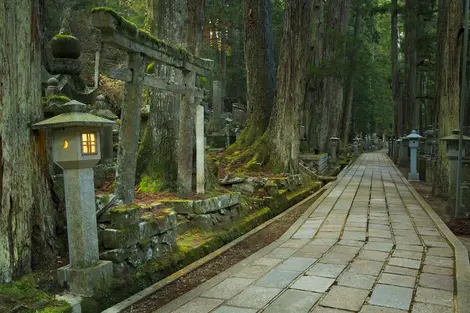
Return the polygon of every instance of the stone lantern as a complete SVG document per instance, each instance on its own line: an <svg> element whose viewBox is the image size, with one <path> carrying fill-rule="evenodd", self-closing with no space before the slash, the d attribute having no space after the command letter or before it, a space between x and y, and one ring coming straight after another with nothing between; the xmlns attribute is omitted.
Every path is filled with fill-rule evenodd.
<svg viewBox="0 0 470 313"><path fill-rule="evenodd" d="M354 155L359 155L359 138L356 136L353 140Z"/></svg>
<svg viewBox="0 0 470 313"><path fill-rule="evenodd" d="M331 159L331 163L335 164L337 161L337 156L339 145L339 138L335 136L332 136L330 139L330 145Z"/></svg>
<svg viewBox="0 0 470 313"><path fill-rule="evenodd" d="M101 159L101 143L100 128L112 126L115 122L86 113L86 105L77 101L72 100L63 105L63 113L33 125L33 129L49 129L52 136L52 153L54 162L63 169L64 177L69 252L70 264L57 270L60 284L69 286L72 293L88 297L94 295L98 291L108 286L111 280L113 271L112 262L99 260L99 254L94 185L93 167Z"/></svg>
<svg viewBox="0 0 470 313"><path fill-rule="evenodd" d="M434 131L432 126L431 124L428 128L428 130L424 133L425 137L425 143L424 145L425 149L425 153L430 156L431 155L433 154L433 149L434 143L433 145L434 139Z"/></svg>
<svg viewBox="0 0 470 313"><path fill-rule="evenodd" d="M419 148L421 136L418 134L416 130L414 130L406 137L408 140L408 145L410 149L410 171L409 175L408 180L413 181L419 181L419 174L417 171L417 149Z"/></svg>

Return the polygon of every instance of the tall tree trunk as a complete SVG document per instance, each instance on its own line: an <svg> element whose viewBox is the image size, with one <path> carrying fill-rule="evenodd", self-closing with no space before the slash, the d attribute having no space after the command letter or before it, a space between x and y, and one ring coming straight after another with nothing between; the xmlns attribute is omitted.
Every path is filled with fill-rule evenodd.
<svg viewBox="0 0 470 313"><path fill-rule="evenodd" d="M439 138L449 135L453 129L458 128L459 124L460 69L461 49L461 39L459 35L463 22L462 13L462 0L439 0L439 6L437 34L436 78L436 115L439 125ZM449 163L446 157L446 144L439 140L433 185L433 194L446 194L449 192L450 178L451 176Z"/></svg>
<svg viewBox="0 0 470 313"><path fill-rule="evenodd" d="M268 128L264 135L255 145L255 159L279 171L294 172L298 171L298 160L300 137L300 115L305 97L309 43L305 38L309 38L310 34L304 31L311 31L313 0L288 0L285 4L285 18L283 32L283 37L279 61L275 102Z"/></svg>
<svg viewBox="0 0 470 313"><path fill-rule="evenodd" d="M342 139L343 147L345 147L348 142L348 136L349 138L353 101L354 91L354 87L357 64L358 42L359 44L361 30L362 20L362 0L356 0L355 24L355 28L353 42L351 43L350 58L350 67L347 78L345 87L344 98L344 109L342 123Z"/></svg>
<svg viewBox="0 0 470 313"><path fill-rule="evenodd" d="M272 29L271 6L270 0L243 0L245 43L245 60L247 75L247 100L249 104L250 112L250 117L246 127L243 131L237 142L236 147L247 147L260 137L266 131L271 113L273 104L276 85L276 75L274 45L274 38Z"/></svg>
<svg viewBox="0 0 470 313"><path fill-rule="evenodd" d="M38 153L36 146L44 149L39 137L35 139L30 128L32 124L42 119L42 109L40 77L40 35L38 21L39 1L31 0L20 0L16 1L0 0L0 54L2 61L0 68L0 141L1 145L0 156L0 283L8 282L17 277L30 271L32 263L32 247L34 243L34 251L39 253L35 259L51 255L55 248L55 222L50 190L50 184L44 164L44 153Z"/></svg>
<svg viewBox="0 0 470 313"><path fill-rule="evenodd" d="M392 44L391 48L392 64L392 93L394 112L394 136L397 140L398 137L403 135L403 124L401 110L400 83L399 74L398 41L398 7L397 0L392 0L392 7L391 30ZM396 163L398 157L395 149L394 156L394 160Z"/></svg>
<svg viewBox="0 0 470 313"><path fill-rule="evenodd" d="M312 151L317 147L319 131L318 126L321 125L322 118L321 114L325 110L321 110L319 100L322 93L322 80L318 78L318 76L311 73L308 76L304 108L304 120L307 139L307 151ZM308 69L314 69L319 68L322 60L323 52L323 37L325 28L324 21L324 4L323 0L314 0L314 5L312 20L310 44L310 50L309 54L310 58L308 62Z"/></svg>
<svg viewBox="0 0 470 313"><path fill-rule="evenodd" d="M178 114L180 102L179 96L167 91L149 89L150 109L147 127L139 152L137 171L140 189L156 191L163 189L175 190L176 186L177 170L177 152L178 128L179 121ZM149 15L147 20L150 32L160 39L172 45L180 44L184 39L184 33L186 9L186 0L148 0ZM160 78L182 84L183 76L180 70L164 65L155 65L155 75Z"/></svg>
<svg viewBox="0 0 470 313"><path fill-rule="evenodd" d="M405 72L406 76L405 85L405 110L407 117L405 121L405 135L413 130L419 130L419 109L416 97L417 81L417 25L416 0L406 0L405 3L405 61Z"/></svg>

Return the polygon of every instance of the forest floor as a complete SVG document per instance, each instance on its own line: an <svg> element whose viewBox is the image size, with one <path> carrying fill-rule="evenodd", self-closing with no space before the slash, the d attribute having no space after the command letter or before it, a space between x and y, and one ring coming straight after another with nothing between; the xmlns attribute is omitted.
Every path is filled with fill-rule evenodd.
<svg viewBox="0 0 470 313"><path fill-rule="evenodd" d="M470 253L470 218L460 218L456 219L449 213L448 208L448 201L444 198L432 195L432 184L420 181L421 182L410 182L413 186L424 199L446 224L449 228L459 239L465 246ZM400 170L405 177L408 177L409 168L402 168L401 166Z"/></svg>
<svg viewBox="0 0 470 313"><path fill-rule="evenodd" d="M236 264L249 256L280 238L290 227L309 207L315 200L308 201L289 212L279 219L257 233L243 241L229 250L195 270L187 274L158 291L148 298L132 306L123 312L128 313L139 313L152 312L179 297L215 276Z"/></svg>

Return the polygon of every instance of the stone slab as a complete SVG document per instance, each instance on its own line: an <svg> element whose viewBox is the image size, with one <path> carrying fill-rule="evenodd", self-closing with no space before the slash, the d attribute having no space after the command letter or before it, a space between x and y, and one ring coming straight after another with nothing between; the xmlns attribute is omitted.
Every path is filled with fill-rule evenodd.
<svg viewBox="0 0 470 313"><path fill-rule="evenodd" d="M254 281L253 279L239 278L227 278L216 286L202 294L203 297L222 299L229 299L239 293L243 290Z"/></svg>
<svg viewBox="0 0 470 313"><path fill-rule="evenodd" d="M317 260L314 258L307 258L295 257L291 257L288 259L283 263L277 267L278 270L293 271L298 272L302 272L306 270Z"/></svg>
<svg viewBox="0 0 470 313"><path fill-rule="evenodd" d="M197 298L193 300L184 305L172 313L206 313L210 312L224 302L222 301L224 300L217 299L201 298Z"/></svg>
<svg viewBox="0 0 470 313"><path fill-rule="evenodd" d="M453 293L448 291L432 289L427 288L423 287L418 287L416 295L415 301L446 306L449 307L454 307L454 300Z"/></svg>
<svg viewBox="0 0 470 313"><path fill-rule="evenodd" d="M412 276L416 277L418 274L418 270L400 267L388 265L385 268L384 272L395 274L410 276Z"/></svg>
<svg viewBox="0 0 470 313"><path fill-rule="evenodd" d="M263 312L266 313L308 313L311 309L320 298L321 294L310 292L289 289L267 307Z"/></svg>
<svg viewBox="0 0 470 313"><path fill-rule="evenodd" d="M227 306L222 306L211 312L214 313L255 313L258 311L255 309L240 308Z"/></svg>
<svg viewBox="0 0 470 313"><path fill-rule="evenodd" d="M380 306L394 308L396 309L409 310L413 293L413 289L395 286L384 285L378 284L374 289L371 297L369 301L370 304Z"/></svg>
<svg viewBox="0 0 470 313"><path fill-rule="evenodd" d="M428 287L426 288L440 289L444 290L453 291L454 289L454 280L453 276L449 276L427 273L421 273L419 281L419 286Z"/></svg>
<svg viewBox="0 0 470 313"><path fill-rule="evenodd" d="M277 288L286 288L299 274L300 273L287 271L282 271L275 269L257 281L255 285L259 286Z"/></svg>
<svg viewBox="0 0 470 313"><path fill-rule="evenodd" d="M359 313L404 313L407 312L402 310L396 309L383 307L370 305L364 305Z"/></svg>
<svg viewBox="0 0 470 313"><path fill-rule="evenodd" d="M281 259L269 258L259 258L253 262L253 265L263 265L273 267L283 261Z"/></svg>
<svg viewBox="0 0 470 313"><path fill-rule="evenodd" d="M270 288L255 286L250 286L231 300L226 303L232 306L252 308L259 309L266 305L275 297L282 291L282 289L274 288Z"/></svg>
<svg viewBox="0 0 470 313"><path fill-rule="evenodd" d="M383 262L376 261L364 260L357 259L352 262L350 269L351 272L362 274L370 275L374 276L378 276L383 266Z"/></svg>
<svg viewBox="0 0 470 313"><path fill-rule="evenodd" d="M415 269L419 269L420 267L421 262L417 260L415 260L400 258L392 257L389 262L388 264L391 265L395 266L408 268Z"/></svg>
<svg viewBox="0 0 470 313"><path fill-rule="evenodd" d="M369 291L360 289L352 288L341 286L334 286L328 294L320 301L320 305L328 307L353 311L357 311L360 309L369 293Z"/></svg>
<svg viewBox="0 0 470 313"><path fill-rule="evenodd" d="M393 243L386 243L374 242L370 242L366 244L364 248L366 250L372 250L379 251L388 252L392 251L393 247Z"/></svg>
<svg viewBox="0 0 470 313"><path fill-rule="evenodd" d="M415 277L411 276L398 275L389 273L383 273L381 277L377 283L392 285L406 287L410 288L414 288L415 283L416 279Z"/></svg>
<svg viewBox="0 0 470 313"><path fill-rule="evenodd" d="M267 255L264 257L271 258L282 259L286 259L288 258L298 250L294 248L276 248Z"/></svg>
<svg viewBox="0 0 470 313"><path fill-rule="evenodd" d="M422 271L422 272L427 273L437 274L441 275L445 275L449 276L453 275L453 269L451 268L434 266L430 265L424 265Z"/></svg>
<svg viewBox="0 0 470 313"><path fill-rule="evenodd" d="M303 276L293 284L291 288L296 289L315 292L322 293L322 292L326 292L335 281L334 279L322 277L314 276Z"/></svg>
<svg viewBox="0 0 470 313"><path fill-rule="evenodd" d="M377 277L368 275L354 273L347 271L341 275L338 281L338 285L357 288L370 290L374 284Z"/></svg>
<svg viewBox="0 0 470 313"><path fill-rule="evenodd" d="M436 256L427 255L424 261L424 264L436 266L441 267L445 267L452 268L454 265L454 260L451 258L442 257Z"/></svg>
<svg viewBox="0 0 470 313"><path fill-rule="evenodd" d="M345 269L346 265L336 264L334 264L316 263L310 270L306 272L306 275L323 277L332 278L337 278L341 272Z"/></svg>
<svg viewBox="0 0 470 313"><path fill-rule="evenodd" d="M233 275L235 277L253 279L258 279L264 275L272 269L272 267L271 266L261 265L250 265L245 267L238 272Z"/></svg>
<svg viewBox="0 0 470 313"><path fill-rule="evenodd" d="M454 313L454 309L452 308L439 305L423 303L414 303L413 306L412 313Z"/></svg>
<svg viewBox="0 0 470 313"><path fill-rule="evenodd" d="M388 258L389 254L390 253L385 252L368 250L363 250L359 253L358 258L358 259L371 260L380 261L384 261Z"/></svg>

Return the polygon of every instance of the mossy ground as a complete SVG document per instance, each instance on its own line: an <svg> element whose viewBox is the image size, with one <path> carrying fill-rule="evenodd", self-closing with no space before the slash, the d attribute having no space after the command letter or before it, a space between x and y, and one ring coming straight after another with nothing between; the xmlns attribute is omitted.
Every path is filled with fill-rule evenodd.
<svg viewBox="0 0 470 313"><path fill-rule="evenodd" d="M56 300L54 294L51 294L39 289L36 275L34 273L23 276L21 279L9 284L0 284L0 312L10 312L14 308L18 308L18 310L13 312L26 313L57 313L72 312L70 306L65 302Z"/></svg>

